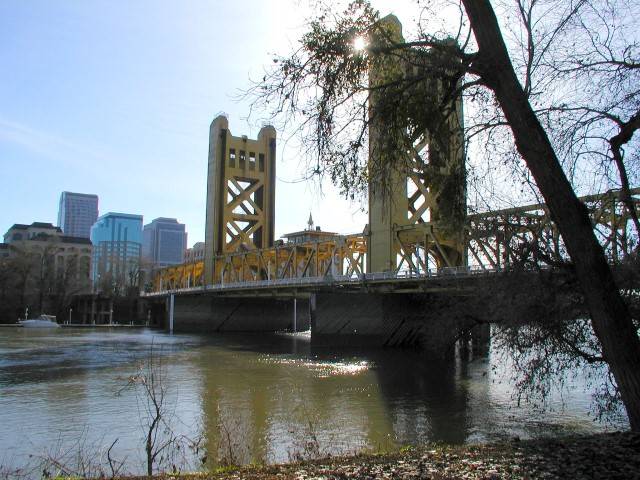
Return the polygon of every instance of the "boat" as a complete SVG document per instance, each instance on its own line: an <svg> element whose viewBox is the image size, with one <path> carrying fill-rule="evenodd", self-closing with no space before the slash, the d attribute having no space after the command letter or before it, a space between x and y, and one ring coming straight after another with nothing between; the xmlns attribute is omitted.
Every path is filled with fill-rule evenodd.
<svg viewBox="0 0 640 480"><path fill-rule="evenodd" d="M26 328L60 328L60 325L56 321L56 316L42 314L36 319L28 319L19 321L20 325Z"/></svg>

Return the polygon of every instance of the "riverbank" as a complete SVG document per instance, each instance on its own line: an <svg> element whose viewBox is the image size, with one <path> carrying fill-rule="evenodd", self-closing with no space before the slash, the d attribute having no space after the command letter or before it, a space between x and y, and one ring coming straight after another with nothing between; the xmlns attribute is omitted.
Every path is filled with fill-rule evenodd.
<svg viewBox="0 0 640 480"><path fill-rule="evenodd" d="M640 479L640 435L628 431L560 439L549 439L507 442L483 445L452 446L436 444L413 448L405 448L402 452L391 454L365 454L348 457L338 457L306 462L268 466L254 466L212 473L181 475L180 478L227 480L236 479L265 480L394 479L400 480L417 479L486 479ZM167 475L156 478L172 478Z"/></svg>

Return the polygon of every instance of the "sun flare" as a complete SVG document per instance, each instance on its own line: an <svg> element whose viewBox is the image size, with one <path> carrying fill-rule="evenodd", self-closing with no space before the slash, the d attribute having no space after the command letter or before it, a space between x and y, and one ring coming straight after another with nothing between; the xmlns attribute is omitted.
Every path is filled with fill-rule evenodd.
<svg viewBox="0 0 640 480"><path fill-rule="evenodd" d="M365 38L361 36L359 36L355 38L353 42L353 46L354 50L358 51L362 51L366 48L367 44Z"/></svg>

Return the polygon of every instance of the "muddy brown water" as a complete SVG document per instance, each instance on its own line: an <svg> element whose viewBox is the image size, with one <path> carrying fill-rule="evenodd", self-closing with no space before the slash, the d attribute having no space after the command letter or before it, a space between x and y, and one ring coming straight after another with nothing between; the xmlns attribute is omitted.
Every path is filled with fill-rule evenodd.
<svg viewBox="0 0 640 480"><path fill-rule="evenodd" d="M135 388L123 388L144 363L152 349L162 366L166 419L173 431L199 443L199 450L188 448L170 460L193 470L206 451L208 466L221 459L237 463L286 461L305 456L348 453L366 450L388 450L411 444L438 441L457 443L481 442L517 436L521 438L591 432L626 427L624 419L612 424L599 423L590 415L591 395L581 374L567 380L567 388L552 397L543 413L529 405L520 405L512 398L513 388L504 358L492 348L486 356L467 362L457 358L444 362L428 359L418 352L392 350L315 347L308 333L210 336L169 334L150 330L31 329L7 328L0 330L0 465L21 465L33 460L29 455L58 457L81 449L97 458L117 439L110 455L125 462L126 472L142 472L146 400Z"/></svg>

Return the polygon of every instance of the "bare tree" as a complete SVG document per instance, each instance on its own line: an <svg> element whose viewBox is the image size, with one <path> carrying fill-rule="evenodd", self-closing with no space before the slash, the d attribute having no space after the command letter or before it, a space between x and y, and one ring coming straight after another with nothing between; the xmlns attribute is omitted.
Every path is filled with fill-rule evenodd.
<svg viewBox="0 0 640 480"><path fill-rule="evenodd" d="M90 288L88 257L78 253L60 251L58 242L51 240L44 243L19 247L11 245L9 257L0 259L0 297L2 308L11 321L15 321L15 313L22 315L27 306L31 311L63 314L69 306L73 295L86 291Z"/></svg>
<svg viewBox="0 0 640 480"><path fill-rule="evenodd" d="M11 323L15 322L15 318L11 318L13 312L10 304L10 300L13 300L13 291L15 290L15 286L12 281L14 276L10 259L2 257L4 258L0 258L0 321L5 321L11 319Z"/></svg>
<svg viewBox="0 0 640 480"><path fill-rule="evenodd" d="M152 343L146 357L141 365L138 373L130 377L127 384L123 389L134 388L138 397L138 404L144 432L144 446L147 475L152 477L154 470L177 472L181 469L194 463L189 460L187 452L192 451L192 456L196 457L198 466L203 466L207 458L206 452L202 452L202 437L195 438L176 433L174 427L179 420L174 410L175 404L170 401L168 390L168 383L162 351L158 352Z"/></svg>
<svg viewBox="0 0 640 480"><path fill-rule="evenodd" d="M52 288L53 299L55 300L55 310L59 316L66 314L72 303L74 295L91 292L90 273L90 268L88 258L75 254L59 259Z"/></svg>
<svg viewBox="0 0 640 480"><path fill-rule="evenodd" d="M396 161L396 168L403 168L401 151L407 151L420 131L438 132L445 124L452 99L463 92L470 103L475 103L483 122L472 122L470 130L472 137L484 137L502 146L517 171L533 184L544 200L562 236L589 310L591 324L624 403L633 430L640 430L640 341L630 314L621 297L602 248L595 235L585 207L578 199L548 133L560 130L563 126L550 122L545 130L536 109L536 96L552 95L548 76L535 81L551 49L556 53L562 50L556 43L566 39L567 27L578 28L592 4L587 0L557 1L519 1L515 11L503 7L504 25L519 20L522 51L510 53L497 17L489 0L463 0L459 2L437 2L438 8L456 12L460 19L457 27L427 33L429 25L420 22L414 39L400 42L388 22L381 22L377 12L364 0L357 0L341 13L322 7L301 40L300 48L287 57L274 59L274 67L253 90L258 99L256 106L266 106L276 114L284 114L289 122L301 121L300 131L309 149L318 158L317 171L328 173L347 196L365 190L370 178L377 178ZM607 116L619 129L607 136L608 155L616 166L623 188L629 188L621 147L630 145L636 123L635 113L629 116L617 115L619 122ZM382 124L388 133L377 144L379 163L367 158L368 127L377 123ZM635 76L638 51L632 40L621 58L630 79ZM547 11L545 39L536 39L535 11ZM369 46L363 50L353 49L357 37L368 38ZM424 2L422 18L429 18L436 2ZM399 71L388 58L402 60L394 64L411 65L410 71ZM511 58L519 55L522 59L518 76ZM373 67L383 75L372 83L369 74ZM562 63L556 61L551 67L561 79ZM585 63L584 68L598 68L598 59ZM549 120L557 109L545 105ZM368 99L376 97L375 109L368 108ZM619 57L612 56L608 65L616 67ZM439 88L424 88L436 82ZM575 149L566 147L567 157Z"/></svg>
<svg viewBox="0 0 640 480"><path fill-rule="evenodd" d="M601 344L603 353L615 378L633 430L640 430L640 342L629 312L620 295L602 248L597 240L585 207L581 204L566 177L553 147L528 100L512 66L494 11L488 1L478 1L462 0L478 44L478 52L469 66L494 93L513 133L517 148L530 169L538 187L563 237L569 254L575 266L577 276L589 307L593 328Z"/></svg>
<svg viewBox="0 0 640 480"><path fill-rule="evenodd" d="M638 183L638 138L632 138L640 126L640 101L637 24L638 6L626 0L611 0L603 3L586 0L559 3L536 0L518 0L518 8L526 40L519 43L523 58L514 62L518 70L525 72L525 93L533 105L572 181L579 175L583 184L587 182L600 188L615 185L622 190L622 199L631 217L637 235L640 231L640 222L630 194L631 183ZM588 175L591 170L597 175Z"/></svg>
<svg viewBox="0 0 640 480"><path fill-rule="evenodd" d="M29 254L16 249L14 254L10 259L10 263L14 278L15 291L14 295L17 300L17 308L21 310L20 313L24 312L27 306L27 299L30 298L31 288L31 284L33 273L33 259Z"/></svg>
<svg viewBox="0 0 640 480"><path fill-rule="evenodd" d="M51 478L69 477L86 478L115 478L123 474L125 461L112 457L112 450L118 439L110 443L105 443L104 438L93 440L88 439L88 432L85 430L69 442L62 435L54 442L46 447L43 452L30 455L30 463L15 470L23 473L25 478L34 478L39 476L46 479ZM21 478L13 473L6 478Z"/></svg>
<svg viewBox="0 0 640 480"><path fill-rule="evenodd" d="M139 402L141 402L145 425L145 450L147 475L152 477L154 467L158 459L174 440L166 421L167 415L165 369L163 365L162 357L156 354L152 345L142 367L139 372L129 378L128 387L133 387L140 392Z"/></svg>

